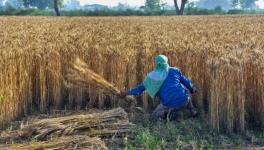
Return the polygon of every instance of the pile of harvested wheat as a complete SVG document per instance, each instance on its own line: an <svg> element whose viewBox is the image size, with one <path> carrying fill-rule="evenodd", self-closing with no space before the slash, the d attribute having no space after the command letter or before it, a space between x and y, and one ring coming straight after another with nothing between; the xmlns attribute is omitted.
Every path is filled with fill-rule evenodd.
<svg viewBox="0 0 264 150"><path fill-rule="evenodd" d="M14 140L21 141L33 139L37 141L35 142L28 142L21 144L17 144L5 145L1 147L8 147L8 149L45 149L43 148L52 149L66 149L64 148L73 149L74 146L78 149L80 147L90 149L105 149L105 144L97 138L91 138L94 137L100 137L104 138L113 137L122 137L130 133L131 129L134 125L129 122L127 114L122 108L118 108L100 113L85 113L77 115L72 115L53 118L41 119L37 121L28 122L28 125L25 125L22 129L15 130L5 134L1 134L0 141L4 141L6 142ZM39 141L47 140L46 142L36 142Z"/></svg>
<svg viewBox="0 0 264 150"><path fill-rule="evenodd" d="M82 136L76 135L78 136L62 137L53 139L46 141L36 141L28 142L21 144L13 144L1 146L0 147L1 150L40 150L44 149L55 150L80 150L87 149L92 150L90 149L103 150L107 150L107 148L105 144L101 139L94 137L93 138L86 136Z"/></svg>
<svg viewBox="0 0 264 150"><path fill-rule="evenodd" d="M121 135L130 132L130 128L134 125L129 122L126 112L122 108L118 108L112 110L101 113L90 114L82 115L76 115L63 117L44 119L33 123L33 124L29 125L22 129L20 133L19 133L21 137L28 138L33 137L40 140L46 139L54 137L66 136L70 135L79 134L91 136L104 136Z"/></svg>

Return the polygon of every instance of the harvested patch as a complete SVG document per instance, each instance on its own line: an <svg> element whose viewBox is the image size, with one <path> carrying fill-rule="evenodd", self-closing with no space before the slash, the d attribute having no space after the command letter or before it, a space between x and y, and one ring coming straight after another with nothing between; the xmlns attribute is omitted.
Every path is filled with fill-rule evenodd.
<svg viewBox="0 0 264 150"><path fill-rule="evenodd" d="M32 122L28 122L28 124L23 126L22 129L13 130L6 132L2 132L0 139L1 143L10 143L13 141L21 141L33 139L40 140L46 140L54 138L67 136L71 135L84 135L92 137L114 137L112 136L118 137L122 137L130 133L132 128L135 124L130 123L128 119L127 113L121 108L116 108L116 109L100 112L102 113L84 114L74 114L72 115L53 118L41 119L37 120L33 119Z"/></svg>
<svg viewBox="0 0 264 150"><path fill-rule="evenodd" d="M98 136L102 137L115 135L120 136L130 132L130 130L133 124L129 122L126 112L121 108L111 110L100 113L81 115L75 115L63 117L44 119L33 123L29 125L22 129L19 136L24 138L28 138L33 137L36 139L42 140L44 139L69 135L80 134L91 136Z"/></svg>
<svg viewBox="0 0 264 150"><path fill-rule="evenodd" d="M94 137L93 138L86 136L81 136L77 135L79 136L62 137L48 140L49 141L33 141L21 144L13 144L2 146L0 146L0 149L5 150L37 150L41 149L58 150L77 150L90 149L103 150L107 150L107 148L105 144L101 139Z"/></svg>

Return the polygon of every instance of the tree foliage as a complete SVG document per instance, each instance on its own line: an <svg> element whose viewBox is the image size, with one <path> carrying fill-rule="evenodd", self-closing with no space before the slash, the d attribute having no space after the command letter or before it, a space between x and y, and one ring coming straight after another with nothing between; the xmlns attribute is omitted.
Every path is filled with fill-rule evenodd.
<svg viewBox="0 0 264 150"><path fill-rule="evenodd" d="M220 6L222 8L226 10L231 8L232 0L200 0L196 3L199 8L214 9L215 9L215 8Z"/></svg>
<svg viewBox="0 0 264 150"><path fill-rule="evenodd" d="M232 5L233 8L238 8L247 9L251 9L256 7L256 1L258 0L233 0Z"/></svg>
<svg viewBox="0 0 264 150"><path fill-rule="evenodd" d="M21 0L9 0L5 1L5 6L9 8L11 7L12 8L21 8L23 5L23 1ZM1 0L0 2L1 4Z"/></svg>
<svg viewBox="0 0 264 150"><path fill-rule="evenodd" d="M23 0L23 3L26 8L31 7L37 7L38 9L53 8L54 6L54 0ZM62 6L63 4L63 0L59 0L58 3L59 6Z"/></svg>
<svg viewBox="0 0 264 150"><path fill-rule="evenodd" d="M161 5L160 0L145 0L145 8L148 10L160 10L161 9Z"/></svg>

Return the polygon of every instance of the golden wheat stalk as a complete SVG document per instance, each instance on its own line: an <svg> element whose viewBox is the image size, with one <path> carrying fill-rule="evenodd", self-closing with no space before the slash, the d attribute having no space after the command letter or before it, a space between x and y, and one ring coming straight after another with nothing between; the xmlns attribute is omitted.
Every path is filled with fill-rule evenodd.
<svg viewBox="0 0 264 150"><path fill-rule="evenodd" d="M95 88L102 90L103 93L107 95L119 95L120 93L120 91L112 84L107 81L102 77L90 69L89 68L86 63L79 58L76 58L69 73L68 73L66 77L68 81L73 84L79 86L86 88L92 87Z"/></svg>
<svg viewBox="0 0 264 150"><path fill-rule="evenodd" d="M4 127L17 117L25 115L33 111L45 111L52 108L60 109L64 107L71 108L79 108L82 104L88 107L111 107L116 106L116 96L105 97L105 93L111 95L119 92L116 87L123 87L128 88L134 86L143 80L144 75L153 68L152 60L154 56L161 53L168 56L171 66L178 67L201 89L193 99L196 106L208 113L212 127L216 129L241 130L250 125L264 126L264 83L263 79L264 73L264 37L261 33L264 27L263 18L254 16L241 16L237 17L231 16L222 16L203 17L173 18L162 18L158 17L148 18L141 17L137 18L81 18L61 19L46 17L39 18L35 17L0 17L0 24L0 44L0 126ZM83 56L93 71L105 77L110 83L104 82L99 82L102 86L95 89L93 85L101 80L86 81L87 74L75 74L75 82L82 87L70 88L65 88L63 79L69 68L74 55ZM147 95L137 101L145 108L151 106ZM83 87L90 87L87 95ZM79 71L90 72L91 70L80 69ZM205 20L205 22L197 24L198 20ZM110 104L103 102L111 100ZM111 84L113 80L115 85Z"/></svg>

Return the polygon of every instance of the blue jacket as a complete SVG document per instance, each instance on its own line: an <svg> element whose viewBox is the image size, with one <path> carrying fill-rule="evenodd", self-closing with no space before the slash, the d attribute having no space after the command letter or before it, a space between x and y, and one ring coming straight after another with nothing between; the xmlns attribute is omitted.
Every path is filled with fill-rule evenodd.
<svg viewBox="0 0 264 150"><path fill-rule="evenodd" d="M159 92L155 95L159 97L161 103L165 106L172 108L178 108L186 104L187 98L188 100L189 93L187 89L189 89L192 93L194 89L193 86L193 85L189 79L185 76L182 73L179 69L172 67L170 67L169 70L168 75L164 82L159 91ZM145 92L145 88L143 83L142 83L138 86L128 91L128 95L136 95L141 94L144 90Z"/></svg>

